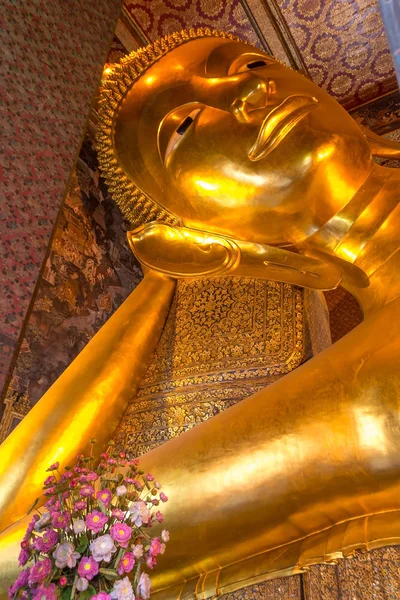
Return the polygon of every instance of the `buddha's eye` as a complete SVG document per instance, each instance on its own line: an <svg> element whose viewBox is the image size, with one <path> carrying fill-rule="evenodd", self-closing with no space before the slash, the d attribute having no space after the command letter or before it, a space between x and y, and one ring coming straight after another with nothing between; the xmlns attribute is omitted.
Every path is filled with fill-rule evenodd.
<svg viewBox="0 0 400 600"><path fill-rule="evenodd" d="M258 61L254 61L247 64L247 69L254 69L265 66L267 65L266 61L262 60L256 60Z"/></svg>
<svg viewBox="0 0 400 600"><path fill-rule="evenodd" d="M164 158L165 165L169 157L184 135L187 132L194 122L197 116L201 112L202 108L197 108L182 120L170 138L167 146Z"/></svg>

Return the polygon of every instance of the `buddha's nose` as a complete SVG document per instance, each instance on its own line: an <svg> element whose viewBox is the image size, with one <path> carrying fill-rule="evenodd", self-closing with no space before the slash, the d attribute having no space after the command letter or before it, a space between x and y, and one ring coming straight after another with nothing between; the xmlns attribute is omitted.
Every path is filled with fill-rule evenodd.
<svg viewBox="0 0 400 600"><path fill-rule="evenodd" d="M272 98L276 92L276 85L274 80L263 78L253 75L239 88L237 96L231 105L230 110L240 123L247 123L252 120L254 111L266 108L272 102Z"/></svg>

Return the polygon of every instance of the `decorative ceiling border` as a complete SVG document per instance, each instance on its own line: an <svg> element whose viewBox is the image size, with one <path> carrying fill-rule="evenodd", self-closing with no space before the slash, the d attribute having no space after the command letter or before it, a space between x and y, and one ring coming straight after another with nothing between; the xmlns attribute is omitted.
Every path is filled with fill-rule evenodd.
<svg viewBox="0 0 400 600"><path fill-rule="evenodd" d="M385 134L400 128L400 91L397 90L386 95L375 99L367 103L349 111L352 116L358 123L363 125L380 135Z"/></svg>

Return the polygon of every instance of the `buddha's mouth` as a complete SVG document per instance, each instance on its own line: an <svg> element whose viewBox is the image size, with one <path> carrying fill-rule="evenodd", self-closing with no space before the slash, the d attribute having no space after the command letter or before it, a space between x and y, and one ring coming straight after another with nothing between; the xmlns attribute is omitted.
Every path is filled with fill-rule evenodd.
<svg viewBox="0 0 400 600"><path fill-rule="evenodd" d="M267 115L262 124L255 143L250 150L248 154L250 160L257 161L265 157L279 144L301 119L307 115L311 110L317 106L318 101L315 97L298 95L294 95L287 98Z"/></svg>

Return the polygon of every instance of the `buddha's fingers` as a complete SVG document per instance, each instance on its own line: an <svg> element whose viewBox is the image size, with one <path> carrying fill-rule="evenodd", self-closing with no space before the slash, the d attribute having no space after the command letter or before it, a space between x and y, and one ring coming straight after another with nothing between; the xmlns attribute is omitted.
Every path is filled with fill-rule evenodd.
<svg viewBox="0 0 400 600"><path fill-rule="evenodd" d="M98 454L112 437L130 399L134 396L147 362L155 348L169 308L174 289L174 282L159 275L150 272L119 309L109 320L0 447L0 531L25 514L37 497L41 495L47 467L58 460L64 466L74 462L76 455L86 449L91 438L96 437L96 450Z"/></svg>

